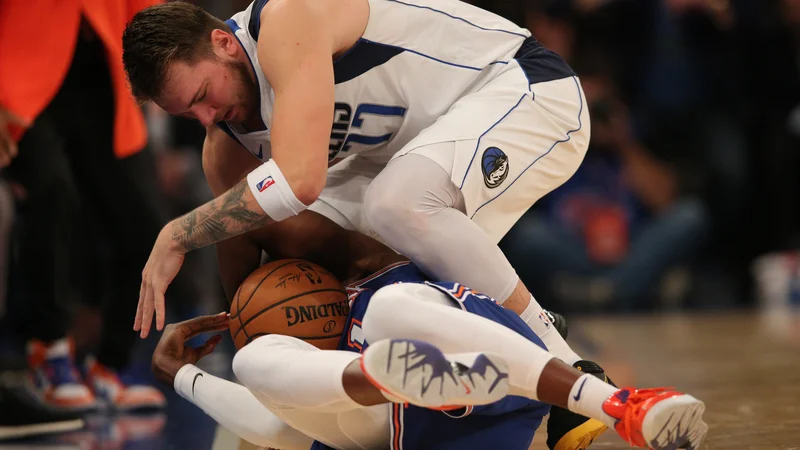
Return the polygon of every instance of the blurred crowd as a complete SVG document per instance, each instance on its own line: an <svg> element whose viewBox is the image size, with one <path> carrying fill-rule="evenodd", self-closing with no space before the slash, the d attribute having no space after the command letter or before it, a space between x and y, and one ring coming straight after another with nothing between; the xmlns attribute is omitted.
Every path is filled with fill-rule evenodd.
<svg viewBox="0 0 800 450"><path fill-rule="evenodd" d="M524 282L546 308L566 312L623 312L685 308L743 307L758 302L799 302L800 182L796 176L800 162L800 0L470 0L474 5L496 12L529 29L547 47L562 55L580 75L593 124L589 153L575 176L532 208L500 243ZM40 386L68 386L48 394L55 403L94 406L96 392L104 392L118 408L157 407L164 402L159 392L125 375L136 336L131 332L142 267L162 224L211 198L199 161L205 132L196 122L168 116L156 107L124 103L119 41L112 38L134 11L156 1L107 2L111 11L83 14L69 9L70 2L59 3L64 12L42 12L66 33L36 46L51 49L48 64L62 64L63 79L47 80L53 93L44 103L17 112L6 103L11 93L30 104L32 85L42 78L0 66L0 123L20 135L16 157L0 173L0 337L4 348L25 343L28 369L39 370ZM186 265L168 294L172 319L225 309L213 249L190 253ZM15 41L24 22L9 27L14 10L28 3L12 0L0 12L0 51L34 51ZM246 7L247 1L195 1L223 19ZM94 383L95 390L82 389L84 379Z"/></svg>

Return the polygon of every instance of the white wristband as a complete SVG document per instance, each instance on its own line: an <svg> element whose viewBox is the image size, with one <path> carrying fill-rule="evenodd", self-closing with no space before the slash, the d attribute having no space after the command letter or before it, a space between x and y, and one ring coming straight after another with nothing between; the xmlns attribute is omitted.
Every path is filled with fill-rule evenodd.
<svg viewBox="0 0 800 450"><path fill-rule="evenodd" d="M197 380L197 378L207 375L204 371L191 364L186 364L180 369L176 375L173 386L176 393L185 399L192 401L193 399L193 395L192 391Z"/></svg>
<svg viewBox="0 0 800 450"><path fill-rule="evenodd" d="M248 174L247 181L252 193L263 210L272 220L280 221L296 215L308 207L297 199L288 183L274 160L271 159Z"/></svg>

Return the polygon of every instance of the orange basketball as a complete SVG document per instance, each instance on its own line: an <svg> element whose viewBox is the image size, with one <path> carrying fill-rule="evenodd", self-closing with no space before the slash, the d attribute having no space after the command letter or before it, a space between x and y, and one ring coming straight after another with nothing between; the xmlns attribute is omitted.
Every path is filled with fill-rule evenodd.
<svg viewBox="0 0 800 450"><path fill-rule="evenodd" d="M230 313L230 331L237 350L243 347L257 337L270 334L288 335L304 340L321 349L335 349L346 326L346 319L350 310L345 289L337 278L325 269L308 261L297 259L271 261L255 271L241 284L232 301Z"/></svg>

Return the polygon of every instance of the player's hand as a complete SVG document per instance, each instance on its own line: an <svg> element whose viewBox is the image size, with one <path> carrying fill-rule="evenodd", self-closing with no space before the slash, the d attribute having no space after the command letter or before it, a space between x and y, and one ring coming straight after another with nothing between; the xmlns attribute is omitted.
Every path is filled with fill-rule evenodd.
<svg viewBox="0 0 800 450"><path fill-rule="evenodd" d="M165 302L164 298L167 288L179 271L184 260L185 251L177 245L172 236L173 223L169 222L159 234L142 274L142 281L138 306L134 326L134 331L140 331L141 338L146 338L149 334L151 328L154 312L156 317L156 329L163 330L165 322Z"/></svg>
<svg viewBox="0 0 800 450"><path fill-rule="evenodd" d="M6 167L10 164L12 159L17 155L18 151L17 144L12 137L8 125L14 125L22 127L28 127L29 123L10 112L0 107L0 168Z"/></svg>
<svg viewBox="0 0 800 450"><path fill-rule="evenodd" d="M214 335L198 348L186 347L186 342L190 339L201 334L226 330L230 327L228 313L224 312L213 316L203 316L179 323L167 326L154 352L152 360L152 370L157 379L173 387L175 377L180 369L187 364L196 364L200 359L213 352L223 335Z"/></svg>

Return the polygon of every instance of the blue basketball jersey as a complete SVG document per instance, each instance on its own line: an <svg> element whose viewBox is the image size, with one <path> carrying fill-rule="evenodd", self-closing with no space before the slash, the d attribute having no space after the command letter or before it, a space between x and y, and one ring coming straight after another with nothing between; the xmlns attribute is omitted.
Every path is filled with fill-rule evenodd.
<svg viewBox="0 0 800 450"><path fill-rule="evenodd" d="M487 449L524 450L528 449L544 416L549 413L549 405L521 397L509 396L493 404L445 412L431 410L410 405L393 404L390 409L391 441L387 447L393 450L407 449L412 450L483 450ZM362 321L372 296L379 288L396 283L423 283L440 290L451 297L465 310L501 324L522 335L540 347L546 348L542 342L516 314L505 309L489 297L478 293L457 283L432 282L413 264L405 262L392 265L378 273L347 288L351 304L351 309L346 330L339 344L338 349L362 353L370 344L363 338ZM316 442L311 450L328 450L327 446Z"/></svg>

